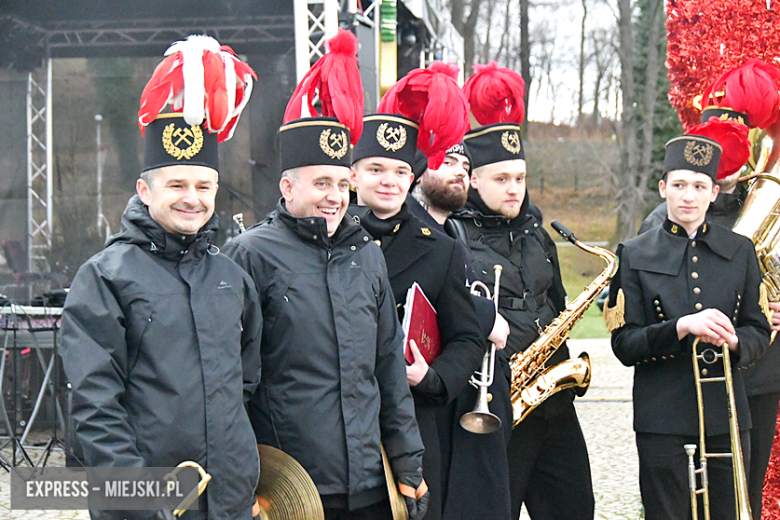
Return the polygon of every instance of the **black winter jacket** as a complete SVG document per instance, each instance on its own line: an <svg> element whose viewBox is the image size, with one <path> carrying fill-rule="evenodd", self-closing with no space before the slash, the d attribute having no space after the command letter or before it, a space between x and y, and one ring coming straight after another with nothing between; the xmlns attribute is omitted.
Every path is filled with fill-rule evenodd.
<svg viewBox="0 0 780 520"><path fill-rule="evenodd" d="M62 320L62 359L65 373L73 388L73 416L87 466L168 467L189 459L200 463L213 477L206 490L209 519L251 518L251 506L258 475L258 457L250 423L241 398L252 394L260 380L259 334L263 323L252 279L209 242L217 226L217 217L212 218L189 245L167 233L150 216L147 208L136 195L129 202L122 218L123 231L109 239L109 245L80 267L67 297ZM106 512L92 518L124 518L126 512Z"/></svg>
<svg viewBox="0 0 780 520"><path fill-rule="evenodd" d="M421 477L423 447L414 414L414 407L406 377L402 334L382 252L365 231L348 217L330 239L324 218L293 218L281 202L273 215L226 245L225 253L241 265L255 280L265 318L262 336L263 382L248 407L258 442L278 447L296 459L309 472L321 495L349 495L349 505L354 509L354 496L386 485L379 443L383 443L396 476L411 475Z"/></svg>
<svg viewBox="0 0 780 520"><path fill-rule="evenodd" d="M500 283L499 300L499 311L510 325L510 332L504 352L508 358L517 352L524 351L537 339L540 333L565 307L566 294L562 282L555 244L531 211L527 192L519 215L511 220L490 210L484 203L476 190L470 190L465 208L451 217L463 222L468 236L468 245L474 259L474 266L480 279L492 288L495 280L493 266L499 264L503 267ZM555 415L562 412L574 397L572 391L563 391L548 398L545 403L532 413ZM568 348L564 343L548 362L546 366L552 366L569 358Z"/></svg>

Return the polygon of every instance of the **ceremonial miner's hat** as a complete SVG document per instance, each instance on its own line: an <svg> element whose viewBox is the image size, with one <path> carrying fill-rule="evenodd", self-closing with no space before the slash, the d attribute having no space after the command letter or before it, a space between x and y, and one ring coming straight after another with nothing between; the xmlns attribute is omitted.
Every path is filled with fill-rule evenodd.
<svg viewBox="0 0 780 520"><path fill-rule="evenodd" d="M777 119L780 108L780 94L777 90L780 86L780 71L776 68L757 58L751 58L741 65L724 73L705 90L702 97L703 112L712 107L726 109L730 112L744 115L746 119L742 123L754 128L766 128ZM702 122L706 122L703 114Z"/></svg>
<svg viewBox="0 0 780 520"><path fill-rule="evenodd" d="M360 138L363 128L363 89L357 62L358 43L356 37L348 31L341 29L328 43L329 51L312 66L296 88L286 108L283 123L279 130L281 155L281 172L301 166L330 165L349 167L351 163L351 148ZM318 97L321 104L321 114L316 110L312 101Z"/></svg>
<svg viewBox="0 0 780 520"><path fill-rule="evenodd" d="M415 161L413 165L413 172L415 177L415 181L421 177L425 173L428 168L428 158L418 149L415 156ZM468 159L470 166L473 160L468 148L462 140L445 151L445 155L456 154L462 155ZM468 170L468 175L471 176L471 165Z"/></svg>
<svg viewBox="0 0 780 520"><path fill-rule="evenodd" d="M523 98L525 91L525 85L521 75L510 69L502 67L492 60L488 65L474 65L475 74L471 76L464 86L464 91L469 102L471 114L471 131L466 134L464 141L472 155L472 169L506 160L525 159L520 129L525 113Z"/></svg>
<svg viewBox="0 0 780 520"><path fill-rule="evenodd" d="M378 106L378 113L364 118L364 134L353 150L353 163L365 157L384 157L397 159L406 162L411 168L415 163L415 155L418 149L427 157L430 165L434 169L440 167L448 149L461 141L469 126L467 99L455 80L460 69L455 65L435 61L426 69L414 69L388 89Z"/></svg>
<svg viewBox="0 0 780 520"><path fill-rule="evenodd" d="M698 135L685 134L673 138L665 144L664 174L677 170L689 170L708 175L715 181L717 177L718 165L722 149L720 145L713 139Z"/></svg>
<svg viewBox="0 0 780 520"><path fill-rule="evenodd" d="M212 37L191 34L186 40L173 43L165 53L166 58L158 65L142 93L137 122L145 139L144 171L161 167L186 164L205 166L218 170L217 143L229 140L232 136L241 113L250 98L255 73L248 65L240 61L230 47L221 45ZM160 113L169 104L172 112Z"/></svg>
<svg viewBox="0 0 780 520"><path fill-rule="evenodd" d="M704 108L702 111L701 123L705 123L714 117L721 120L730 120L749 127L749 121L746 114L735 111L725 107L719 107L712 105Z"/></svg>

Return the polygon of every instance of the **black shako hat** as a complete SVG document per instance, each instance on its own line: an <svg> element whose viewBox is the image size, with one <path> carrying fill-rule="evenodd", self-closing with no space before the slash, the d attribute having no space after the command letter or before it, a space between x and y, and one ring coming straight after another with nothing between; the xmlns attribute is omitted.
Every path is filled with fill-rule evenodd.
<svg viewBox="0 0 780 520"><path fill-rule="evenodd" d="M182 113L164 113L159 115L145 127L144 141L145 145L143 171L169 166L184 165L193 165L209 167L219 172L218 161L218 134L209 132L204 124L198 125L191 125L184 121Z"/></svg>
<svg viewBox="0 0 780 520"><path fill-rule="evenodd" d="M716 141L707 137L691 134L685 134L673 138L665 145L664 175L675 170L689 170L708 175L715 181L717 177L718 167L722 149Z"/></svg>
<svg viewBox="0 0 780 520"><path fill-rule="evenodd" d="M463 140L471 154L472 164L472 169L506 160L525 159L520 130L520 125L515 123L497 123L477 128L467 133Z"/></svg>
<svg viewBox="0 0 780 520"><path fill-rule="evenodd" d="M393 114L373 114L363 118L363 132L360 139L353 149L352 154L352 164L363 158L372 157L382 157L396 159L407 163L410 167L414 166L419 127L417 122L402 116Z"/></svg>
<svg viewBox="0 0 780 520"><path fill-rule="evenodd" d="M312 117L293 120L281 126L279 130L280 142L281 172L291 169L304 166L327 165L350 167L352 163L350 149L350 129L335 118L327 117Z"/></svg>
<svg viewBox="0 0 780 520"><path fill-rule="evenodd" d="M415 178L415 182L428 170L428 159L421 150L417 149L415 157L415 161L412 167ZM456 154L462 155L467 158L471 166L473 159L467 146L462 141L447 150L445 155ZM470 165L468 171L468 175L471 176L472 168Z"/></svg>
<svg viewBox="0 0 780 520"><path fill-rule="evenodd" d="M702 112L701 123L707 123L712 116L722 120L732 120L744 125L750 127L748 119L746 114L738 112L726 107L708 106L703 109Z"/></svg>

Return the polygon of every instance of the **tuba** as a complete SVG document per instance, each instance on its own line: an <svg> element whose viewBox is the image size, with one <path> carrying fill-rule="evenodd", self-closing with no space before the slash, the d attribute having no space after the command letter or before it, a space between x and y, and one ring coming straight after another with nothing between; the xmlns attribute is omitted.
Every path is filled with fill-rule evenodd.
<svg viewBox="0 0 780 520"><path fill-rule="evenodd" d="M571 329L610 281L617 269L617 256L608 250L583 244L564 226L560 222L553 220L550 225L565 238L585 251L598 256L607 262L605 269L585 289L575 300L567 304L565 310L548 325L538 338L527 350L514 354L509 361L512 374L511 397L513 412L513 427L518 425L534 409L550 396L564 389L573 388L579 397L584 395L590 385L591 371L590 359L586 353L582 353L578 359L571 359L548 368L546 364L559 347L568 339Z"/></svg>
<svg viewBox="0 0 780 520"><path fill-rule="evenodd" d="M699 355L697 348L700 341L697 337L693 344L692 357L698 409L700 444L700 468L696 469L694 457L697 448L696 444L686 444L684 448L688 456L688 467L689 485L693 520L698 520L698 494L702 495L705 520L710 520L709 491L707 472L707 459L715 457L731 458L733 473L737 520L752 520L752 514L748 496L747 481L740 440L740 434L735 403L730 356L728 345L724 343L721 354L708 347ZM709 453L706 449L702 383L722 382L726 385L730 440L730 453ZM724 377L705 377L708 369L700 367L700 361L709 366L718 360L722 358ZM701 476L702 488L697 486L697 475Z"/></svg>
<svg viewBox="0 0 780 520"><path fill-rule="evenodd" d="M777 156L780 152L780 136L772 138L765 131L755 132L755 128L751 133L753 144L750 167L756 172L748 177L753 180L743 206L733 228L734 232L751 239L755 247L763 278L763 288L769 301L780 301L780 161Z"/></svg>

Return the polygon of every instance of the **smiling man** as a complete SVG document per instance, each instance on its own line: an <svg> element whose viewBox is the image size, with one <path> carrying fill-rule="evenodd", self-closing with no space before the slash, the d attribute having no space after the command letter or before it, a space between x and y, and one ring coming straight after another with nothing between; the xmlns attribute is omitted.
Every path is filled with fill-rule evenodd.
<svg viewBox="0 0 780 520"><path fill-rule="evenodd" d="M194 511L185 512L183 519L251 519L258 468L257 448L244 404L260 382L260 336L262 321L256 290L250 277L211 244L219 223L214 212L218 181L218 136L220 123L208 117L199 124L187 123L181 113L146 114L144 97L141 104L145 129L144 169L122 217L122 231L109 238L106 248L88 260L77 273L65 303L62 321L62 356L64 371L73 389L73 417L87 467L173 467L188 459L200 463L213 477ZM187 45L196 57L208 53L221 64L235 58L223 54L215 40L198 37L175 45ZM170 512L134 511L90 511L92 519L170 519ZM162 92L183 95L176 87L164 86ZM188 88L196 88L197 75L188 77ZM246 84L246 76L232 78L237 86ZM169 60L185 59L177 52L172 52Z"/></svg>
<svg viewBox="0 0 780 520"><path fill-rule="evenodd" d="M430 501L425 519L442 520L442 486L440 437L450 437L451 431L440 432L437 415L446 404L458 396L482 361L486 344L466 282L465 255L453 238L435 231L413 216L406 201L414 176L412 171L419 129L416 122L397 115L377 114L364 117L364 133L354 149L351 180L356 189L358 206L351 206L350 211L381 247L387 264L389 279L398 308L399 320L404 318L407 292L415 281L419 285L435 310L441 343L441 353L429 365L420 353L414 352L414 363L407 367L407 377L415 404L415 411L425 449L423 464L425 481L430 489ZM395 146L388 146L391 133L402 136Z"/></svg>
<svg viewBox="0 0 780 520"><path fill-rule="evenodd" d="M725 344L731 350L735 401L744 460L749 462L751 421L741 367L748 366L763 355L769 343L769 324L760 304L761 274L752 242L709 220L707 210L719 193L716 177L722 149L716 140L701 135L685 134L667 142L663 178L659 183L660 194L667 200L668 216L663 224L618 246L619 268L610 286L610 300L604 311L615 354L624 365L634 368L634 424L639 461L640 490L647 520L691 518L691 506L688 485L686 444L699 445L699 421L691 353L695 338L701 339L697 352L719 353ZM703 390L707 452L716 453L731 452L725 384L708 384ZM731 460L716 458L708 460L711 518L736 519ZM733 133L731 142L747 147L746 132L738 133L724 121L715 120L696 127L702 134L715 135ZM722 363L718 360L703 367L712 377L723 376Z"/></svg>
<svg viewBox="0 0 780 520"><path fill-rule="evenodd" d="M255 279L265 318L262 334L263 384L249 404L249 412L258 442L279 448L297 460L311 476L321 496L326 520L392 520L380 448L384 444L393 475L401 488L411 489L412 497L422 481L422 445L406 376L402 347L403 337L382 253L370 237L352 218L344 218L349 200L350 136L360 134L363 107L360 101L353 119L342 116L351 126L329 117L286 118L280 130L281 171L280 189L282 196L274 213L267 220L235 238L223 249ZM340 43L330 42L330 51L314 65L355 75L351 100L363 100L355 55L357 42L349 32L339 31ZM300 107L301 100L295 93L287 108ZM333 66L334 52L343 54L342 64ZM313 67L308 74L320 74ZM323 112L333 109L325 103Z"/></svg>

